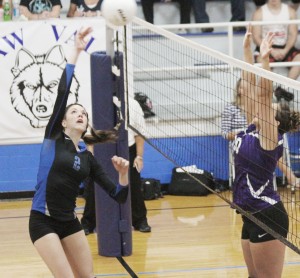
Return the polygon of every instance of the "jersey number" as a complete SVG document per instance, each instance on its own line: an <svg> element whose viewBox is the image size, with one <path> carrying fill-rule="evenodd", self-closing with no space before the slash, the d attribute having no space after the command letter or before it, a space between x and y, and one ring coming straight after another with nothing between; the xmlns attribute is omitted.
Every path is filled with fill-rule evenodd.
<svg viewBox="0 0 300 278"><path fill-rule="evenodd" d="M233 147L233 153L234 151L237 155L239 151L239 149L241 146L242 142L242 138L238 137L237 137L234 142Z"/></svg>
<svg viewBox="0 0 300 278"><path fill-rule="evenodd" d="M80 158L77 156L74 157L74 162L73 169L77 171L81 170L80 169Z"/></svg>

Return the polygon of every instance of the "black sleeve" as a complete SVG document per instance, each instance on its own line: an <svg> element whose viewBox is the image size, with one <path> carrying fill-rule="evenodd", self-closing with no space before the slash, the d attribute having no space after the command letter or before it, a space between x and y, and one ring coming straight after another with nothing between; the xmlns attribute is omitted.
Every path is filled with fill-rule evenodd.
<svg viewBox="0 0 300 278"><path fill-rule="evenodd" d="M100 186L108 193L110 197L117 201L119 203L123 203L127 200L128 192L128 186L122 188L121 190L117 191L117 187L115 184L109 177L105 172L101 166L97 161L94 156L90 153L91 168L90 177Z"/></svg>
<svg viewBox="0 0 300 278"><path fill-rule="evenodd" d="M51 0L52 6L52 7L58 5L62 7L61 0Z"/></svg>
<svg viewBox="0 0 300 278"><path fill-rule="evenodd" d="M64 115L65 110L72 81L75 65L67 64L62 74L58 88L58 92L57 96L52 115L47 125L45 133L45 138L50 139L50 138L54 138L57 134L61 132L62 128L61 122L62 122Z"/></svg>
<svg viewBox="0 0 300 278"><path fill-rule="evenodd" d="M20 3L20 5L27 7L29 10L29 2L31 1L25 0L21 0Z"/></svg>
<svg viewBox="0 0 300 278"><path fill-rule="evenodd" d="M78 8L80 5L79 0L71 0L71 3L76 5Z"/></svg>

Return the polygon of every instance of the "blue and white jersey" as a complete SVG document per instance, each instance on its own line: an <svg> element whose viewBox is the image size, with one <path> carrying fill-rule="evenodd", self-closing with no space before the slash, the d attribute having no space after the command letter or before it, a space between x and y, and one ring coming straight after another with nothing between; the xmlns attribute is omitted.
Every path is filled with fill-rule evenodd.
<svg viewBox="0 0 300 278"><path fill-rule="evenodd" d="M283 152L283 138L279 134L278 145L274 150L265 150L260 146L259 133L255 131L256 127L253 124L248 127L248 130L238 133L234 142L233 150L235 166L235 177L233 185L233 202L244 210L252 212L256 212L275 204L280 201L280 197L274 189L273 182L273 176L277 163Z"/></svg>
<svg viewBox="0 0 300 278"><path fill-rule="evenodd" d="M52 115L47 125L44 139L41 150L39 168L37 180L36 191L33 199L32 210L38 211L60 221L68 221L75 218L76 197L78 196L80 184L89 176L97 183L113 198L118 202L122 203L126 201L128 193L128 187L117 186L108 176L92 154L86 149L85 145L79 145L79 152L70 137L62 131L62 123L67 103L74 71L74 65L67 64L60 81L58 89L58 93Z"/></svg>

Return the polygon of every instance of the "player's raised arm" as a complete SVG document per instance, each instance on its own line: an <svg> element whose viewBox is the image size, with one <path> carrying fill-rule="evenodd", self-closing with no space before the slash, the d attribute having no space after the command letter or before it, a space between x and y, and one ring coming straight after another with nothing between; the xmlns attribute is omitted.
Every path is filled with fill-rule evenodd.
<svg viewBox="0 0 300 278"><path fill-rule="evenodd" d="M88 35L92 32L92 28L86 27L81 29L76 33L75 40L75 44L72 50L68 59L66 67L63 72L59 83L57 96L52 115L47 125L45 134L45 138L50 138L55 137L57 133L59 133L62 129L61 122L63 118L68 99L69 94L74 72L75 65L81 52L81 51L85 49L88 42Z"/></svg>
<svg viewBox="0 0 300 278"><path fill-rule="evenodd" d="M242 77L241 82L243 85L243 95L240 97L243 97L244 101L244 109L248 123L251 123L256 114L255 109L255 98L256 82L256 78L255 74L248 71L243 70L242 73ZM252 35L252 27L250 23L247 27L247 30L244 37L243 44L243 49L244 61L250 64L253 64L253 54L251 49Z"/></svg>
<svg viewBox="0 0 300 278"><path fill-rule="evenodd" d="M269 150L273 150L277 146L278 142L278 126L277 122L275 118L276 114L276 110L274 110L272 106L273 88L273 82L267 78L261 77L257 85L256 96L256 109L258 117L260 128L261 140L261 144L263 148ZM262 61L262 68L270 71L269 58L271 52L274 34L269 32L266 37L262 41L260 48L260 53Z"/></svg>

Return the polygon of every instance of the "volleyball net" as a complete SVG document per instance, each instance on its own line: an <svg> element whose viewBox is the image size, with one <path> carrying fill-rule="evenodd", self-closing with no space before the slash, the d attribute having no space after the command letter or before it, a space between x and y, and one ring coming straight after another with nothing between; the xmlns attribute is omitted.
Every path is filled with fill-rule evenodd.
<svg viewBox="0 0 300 278"><path fill-rule="evenodd" d="M222 137L222 114L226 107L234 102L234 98L237 82L241 77L242 71L250 72L258 78L262 77L272 80L274 89L280 87L295 96L289 102L292 110L299 111L299 86L298 82L230 57L224 54L201 45L191 40L179 36L136 18L131 25L132 38L128 37L125 46L125 58L127 82L126 86L132 98L136 92L146 94L151 100L155 115L146 119L146 130L140 130L136 127L128 126L145 138L148 143L165 157L174 163L174 167L184 167L190 165L195 165L199 168L212 172L215 181L230 179L229 141ZM277 191L288 212L289 220L289 229L287 239L281 236L251 214L243 210L233 202L231 190L224 191L214 190L197 180L200 183L213 193L217 195L240 213L256 223L296 252L300 254L300 244L298 232L300 221L298 216L299 206L299 193L291 194L291 190L287 187L278 187ZM300 152L297 144L299 135L285 135L284 152L285 156L284 163L292 169L297 176L299 170L296 166L298 157L300 162ZM293 151L289 142L292 137ZM128 107L129 115L132 108Z"/></svg>

